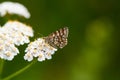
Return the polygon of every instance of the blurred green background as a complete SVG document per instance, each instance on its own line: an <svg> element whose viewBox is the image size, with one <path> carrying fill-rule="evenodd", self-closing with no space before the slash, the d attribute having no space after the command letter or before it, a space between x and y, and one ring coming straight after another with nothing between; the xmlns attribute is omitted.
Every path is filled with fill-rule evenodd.
<svg viewBox="0 0 120 80"><path fill-rule="evenodd" d="M55 54L51 60L47 60L43 62L38 62L31 67L23 73L11 79L12 80L120 80L120 0L10 0L13 1L18 2L26 6L31 14L31 18L29 20L25 20L23 21L32 26L35 32L35 37L33 40L38 37L41 37L40 33L41 34L45 36L65 26L69 26L69 32L68 45L62 49L59 49ZM13 61L5 61L4 69L3 73L3 77L5 77L27 65L30 62L24 61L23 57L24 53L24 49L27 45L23 46L19 46L21 52L22 53L15 57ZM0 2L7 1L5 0L0 0Z"/></svg>

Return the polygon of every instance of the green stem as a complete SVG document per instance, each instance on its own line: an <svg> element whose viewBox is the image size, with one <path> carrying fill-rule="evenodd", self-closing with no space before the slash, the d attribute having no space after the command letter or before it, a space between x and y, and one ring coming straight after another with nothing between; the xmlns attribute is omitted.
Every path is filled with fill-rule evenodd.
<svg viewBox="0 0 120 80"><path fill-rule="evenodd" d="M12 74L7 77L6 77L1 80L9 80L14 77L25 71L27 69L33 64L37 61L35 60L28 65L23 68Z"/></svg>
<svg viewBox="0 0 120 80"><path fill-rule="evenodd" d="M1 58L0 67L0 78L1 78L3 70L4 62L3 58L2 60Z"/></svg>

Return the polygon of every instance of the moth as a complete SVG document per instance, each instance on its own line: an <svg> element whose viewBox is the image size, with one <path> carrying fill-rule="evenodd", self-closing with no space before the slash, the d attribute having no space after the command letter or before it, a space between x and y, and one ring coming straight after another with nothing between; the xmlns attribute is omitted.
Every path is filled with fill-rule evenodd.
<svg viewBox="0 0 120 80"><path fill-rule="evenodd" d="M67 45L68 41L67 40L69 31L68 27L63 27L65 28L62 28L52 33L45 37L44 38L46 43L47 43L51 46L57 49L58 48L62 48Z"/></svg>

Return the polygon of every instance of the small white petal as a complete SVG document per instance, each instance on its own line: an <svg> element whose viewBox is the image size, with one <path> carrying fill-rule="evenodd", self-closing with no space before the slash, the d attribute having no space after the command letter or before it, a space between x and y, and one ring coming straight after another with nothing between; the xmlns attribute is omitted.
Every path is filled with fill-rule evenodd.
<svg viewBox="0 0 120 80"><path fill-rule="evenodd" d="M28 37L29 36L24 36L23 39L24 43L29 43L30 41Z"/></svg>

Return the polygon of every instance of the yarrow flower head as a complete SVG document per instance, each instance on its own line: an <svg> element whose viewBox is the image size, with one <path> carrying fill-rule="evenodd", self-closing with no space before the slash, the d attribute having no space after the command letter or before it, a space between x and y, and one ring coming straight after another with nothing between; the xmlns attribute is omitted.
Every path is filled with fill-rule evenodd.
<svg viewBox="0 0 120 80"><path fill-rule="evenodd" d="M45 39L41 38L39 38L33 42L31 42L28 46L25 51L26 53L24 57L24 59L28 61L32 61L33 59L33 57L37 57L38 59L38 61L44 61L46 59L51 59L52 58L51 54L52 56L55 52L56 50L57 52L57 49L51 46L47 43L46 44Z"/></svg>
<svg viewBox="0 0 120 80"><path fill-rule="evenodd" d="M33 31L31 27L20 22L16 21L8 21L2 28L5 30L6 34L7 35L8 35L11 40L12 40L15 45L20 46L18 45L23 45L25 43L29 43L30 41L29 42L29 37L33 37Z"/></svg>
<svg viewBox="0 0 120 80"><path fill-rule="evenodd" d="M26 43L29 43L30 42L29 37L32 37L33 35L33 31L31 27L24 24L20 22L16 21L9 21L2 27L0 27L0 58L3 59L8 60L12 60L14 59L14 55L15 57L19 52L19 51L16 46L17 44L17 46L22 45Z"/></svg>
<svg viewBox="0 0 120 80"><path fill-rule="evenodd" d="M24 5L20 4L21 3L6 1L8 2L4 2L0 4L0 16L2 16L2 17L6 15L7 13L12 14L16 14L22 16L26 18L30 18L30 14L26 7Z"/></svg>
<svg viewBox="0 0 120 80"><path fill-rule="evenodd" d="M10 38L6 35L4 30L1 28L0 29L0 58L7 60L12 60L14 57L15 56L19 53L19 51L15 46Z"/></svg>

